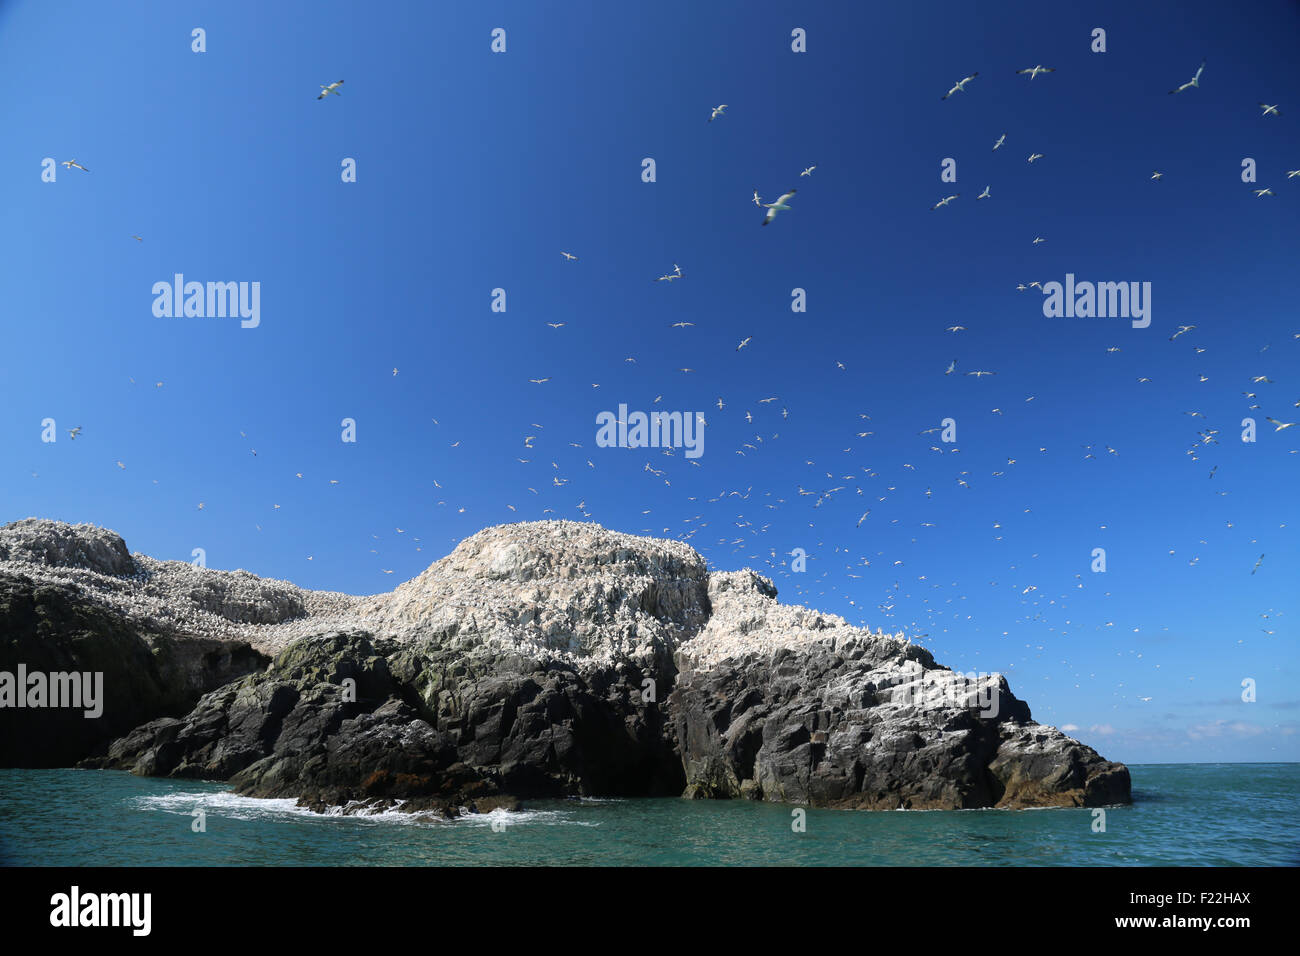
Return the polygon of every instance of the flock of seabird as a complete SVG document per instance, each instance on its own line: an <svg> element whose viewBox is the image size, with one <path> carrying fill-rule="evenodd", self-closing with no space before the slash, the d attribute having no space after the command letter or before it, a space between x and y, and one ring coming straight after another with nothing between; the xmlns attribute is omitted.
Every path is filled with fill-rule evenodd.
<svg viewBox="0 0 1300 956"><path fill-rule="evenodd" d="M911 494L911 490L893 482L904 472L916 472L916 466L909 462L896 463L897 475L890 475L891 469L862 466L817 464L813 458L803 462L815 477L810 481L815 487L806 489L800 485L788 496L772 491L756 492L753 486L722 490L715 496L701 500L693 495L685 499L702 510L681 520L688 528L676 534L679 539L689 542L711 525L703 511L703 504L721 505L729 510L759 507L768 512L783 508L790 508L807 498L814 500L807 507L818 509L839 495L852 495L869 499L874 507L862 509L853 527L859 530L870 521L880 522L881 503L889 501L893 496ZM735 529L717 539L717 546L730 548L733 555L749 550L747 557L765 564L772 575L784 577L803 596L816 583L806 587L791 569L796 552L790 550L787 542L767 546L764 556L760 537L771 528L771 521L764 522L765 515L748 516L743 510L728 520ZM806 550L808 560L848 561L842 567L851 581L861 579L865 571L873 566L873 558L884 560L877 563L900 575L888 585L876 606L878 612L890 617L900 598L911 597L898 570L905 562L877 550L873 555L864 553L854 558L847 549L837 546L829 556L817 552L824 543L819 541ZM1024 621L1049 623L1048 614L1064 609L1068 595L1062 592L1048 598L1036 584L1021 582L1009 584L1020 594L1020 604L1026 605ZM921 603L925 620L917 619L911 622L910 628L918 638L927 636L931 628L943 628L943 616L953 612L954 603L966 600L966 594L954 594L944 599L923 597ZM767 226L774 222L779 212L789 212L797 190L789 189L773 202L763 202L758 190L754 188L751 202L765 211L760 225ZM780 439L779 431L766 435L756 433L733 451L741 457L757 452ZM1197 453L1218 442L1215 436L1221 430L1208 428L1198 435L1188 452L1197 461ZM966 90L981 75L977 70L956 81L940 99L946 100ZM550 484L557 489L566 487L572 479L564 474L558 459L550 461ZM1205 65L1203 61L1191 79L1171 90L1169 94L1179 94L1199 88ZM648 460L643 471L649 478L671 487L672 481L667 468L654 468ZM1055 69L1040 64L1015 71L1033 81L1039 76L1054 73ZM544 427L541 423L531 423L523 444L525 449L541 450L534 444ZM1068 628L1086 626L1068 619L1052 617L1048 630L1070 633ZM970 470L961 469L953 477L954 485L969 491L975 478ZM672 271L658 276L653 281L670 285L684 276L680 265L674 262ZM1006 465L989 474L993 480L1003 479L1016 466L1018 458L1006 456ZM341 95L341 80L320 87L318 100ZM819 574L810 572L805 580L817 582L837 592L840 587L826 580L831 572L827 569ZM719 104L709 110L708 122L712 123L727 115L728 104ZM946 447L930 444L927 454L952 455L960 451L960 446ZM977 380L996 375L995 371L983 369L961 370L963 374ZM1281 117L1278 105L1260 102L1263 117ZM954 193L940 199L931 206L931 210L938 210L956 201L961 193ZM1169 338L1170 343L1196 329L1197 325L1181 325ZM1266 420L1275 426L1276 433L1298 425L1268 416ZM575 494L577 512L585 518L593 517L586 509L586 498ZM843 596L855 608L861 599L860 586L850 583L854 597ZM755 423L754 408L735 413L748 425ZM1042 289L1042 279L1016 285L1017 290ZM757 399L755 404L765 407L781 401L778 395ZM920 574L916 585L938 590L942 585L927 582L927 575ZM61 163L67 168L90 172L74 158ZM1008 133L1002 132L993 143L992 150L997 151L1007 142ZM735 347L736 352L744 351L754 337L746 334ZM866 429L853 432L857 440L867 440L876 432ZM944 376L958 372L958 361L954 358L943 371ZM671 322L672 329L689 329L695 324L689 321ZM720 395L715 402L719 413L736 403L727 403ZM788 421L792 413L784 404L779 410L780 422ZM931 500L935 492L928 485L923 492L916 488L915 494ZM1264 187L1254 191L1260 198L1276 196L1271 189ZM578 262L580 257L567 251L560 251L566 262ZM1091 445L1086 445L1083 460L1097 460ZM549 376L528 379L531 384L544 385L552 380ZM798 176L810 178L817 165L804 167ZM1044 153L1030 152L1028 162L1032 164L1044 158ZM991 198L990 187L986 185L976 198L980 200ZM951 334L966 331L966 325L956 325L946 328ZM74 441L83 431L79 426L67 431ZM1027 571L1014 564L1008 570L1021 577ZM920 528L929 529L939 526L935 520L920 523ZM526 468L534 459L516 456L518 462ZM1287 171L1287 179L1300 178L1300 169ZM941 425L924 429L920 434L925 435L940 431ZM660 451L663 456L674 457L678 450L667 448ZM541 508L539 518L554 514L554 508ZM1260 568L1264 555L1260 555L1250 573L1255 574ZM1165 174L1160 171L1152 171L1151 179L1158 182ZM515 503L502 503L513 514L519 510ZM570 440L566 443L573 448L583 448L583 442ZM556 331L564 326L564 322L546 323ZM1271 380L1262 375L1254 382L1272 384ZM838 370L846 370L845 364L837 359L834 364ZM1119 452L1107 444L1106 452L1117 457ZM690 466L701 467L699 460L685 459ZM993 531L1003 529L1002 522L992 522ZM694 370L690 367L682 367L677 370L686 375ZM871 421L871 415L859 413L860 421ZM1003 408L992 408L990 414L1003 415ZM525 490L535 496L540 494L535 486ZM1039 454L1047 454L1047 446L1037 446ZM660 529L644 528L641 533L656 533ZM585 464L590 470L597 467L589 458ZM1200 557L1193 555L1188 563L1194 566ZM437 500L437 507L447 507L448 501ZM460 514L466 511L465 505L454 506ZM1033 238L1034 245L1044 242L1042 236ZM853 446L851 440L843 452L852 452ZM432 484L441 491L443 485L435 479ZM662 534L672 534L671 527L663 527ZM1145 375L1137 380L1142 383L1151 382ZM1209 475L1212 480L1218 468L1217 463ZM127 466L119 460L115 463L120 470ZM297 479L304 478L304 472L294 472ZM393 574L393 569L379 569L385 574ZM1080 579L1074 586L1080 589L1085 586ZM458 440L449 446L455 449L462 443ZM338 479L329 479L329 485L338 485ZM809 532L809 545L817 535ZM1032 402L1036 396L1030 395L1023 401ZM635 358L630 356L624 361L634 364ZM646 508L641 514L649 515L653 509ZM998 587L1000 582L993 580L988 585ZM1002 534L994 534L994 540L1002 540ZM1114 626L1114 622L1105 622L1104 627ZM897 524L900 518L893 518L890 524ZM813 529L816 523L809 521L808 528ZM393 367L392 376L398 375L398 369ZM1197 411L1188 415L1204 417ZM1041 652L1045 649L1040 643L1036 649ZM656 406L663 396L653 399ZM1023 513L1030 514L1031 508L1024 508ZM198 509L204 509L204 502L199 502ZM1253 399L1257 393L1245 392ZM1149 701L1151 697L1140 697L1141 701ZM140 241L141 236L133 235L133 239ZM1107 351L1118 352L1117 346ZM1030 598L1037 591L1040 597ZM1269 618L1268 611L1260 617ZM1208 381L1203 374L1200 381ZM1300 341L1300 332L1294 338Z"/></svg>
<svg viewBox="0 0 1300 956"><path fill-rule="evenodd" d="M864 466L859 472L842 474L841 479L853 484L840 484L827 488L797 488L797 497L807 497L814 500L811 507L815 509L832 500L835 495L847 492L851 487L856 495L868 495L864 479L880 479L880 473ZM730 546L733 554L738 554L755 543L752 536L768 531L771 522L759 526L751 519L740 513L732 523L743 533L735 538L722 537L717 540L717 545ZM1034 612L1031 618L1027 612L1025 620L1046 623L1049 609L1064 609L1067 594L1029 600L1028 596L1040 590L1036 584L1031 584L1019 589L1022 597L1032 602L1029 609ZM794 584L800 593L804 593L804 588L799 587L798 577L789 570L791 553L778 551L774 546L768 549L766 564L769 569L781 575ZM765 226L773 222L778 212L788 211L792 208L790 202L796 191L792 189L785 193L774 203L764 202L756 188L752 194L752 203L767 210L761 223ZM723 503L735 500L736 504L749 501L754 493L752 487L741 490L724 491L717 496L707 499L708 503ZM1188 451L1193 461L1199 461L1197 454L1209 445L1218 443L1215 436L1220 429L1208 429L1197 434L1197 440ZM946 100L958 93L967 91L968 86L981 75L977 70L956 81L940 99ZM894 609L901 583L896 580L886 595L877 606L878 610L888 615ZM844 567L851 579L861 578L863 569L871 567L873 561L865 555ZM1030 80L1056 72L1055 68L1039 64L1034 66L1016 70L1016 74L1025 76ZM790 500L765 491L762 497L768 500L763 503L764 508L773 510L790 505ZM689 531L679 535L685 540L690 540L709 523L700 514L685 520L696 524ZM1170 92L1179 93L1189 89L1199 88L1204 68L1204 62L1191 79ZM763 435L755 435L752 442L746 442L734 453L741 456L757 451L764 440ZM931 619L927 622L912 621L911 627L918 630L927 625L937 627L938 608L931 606L924 613ZM969 470L962 470L954 478L955 484L962 489L970 489L972 476ZM1017 462L1017 457L1006 457L1006 467L991 472L991 478L1002 479ZM964 375L979 379L996 375L996 371L985 369L961 370ZM938 210L956 201L961 193L954 193L941 198L931 206L931 210ZM1067 634L1071 627L1077 627L1077 623L1067 620L1049 625L1049 630ZM1037 289L1041 292L1043 287L1042 279L1016 285L1018 290ZM1285 422L1269 417L1265 418L1279 431L1296 426L1295 422ZM860 528L869 521L873 509L863 510L853 527ZM957 447L945 449L937 445L930 445L930 452L940 454L954 454L961 450ZM1170 342L1195 329L1196 325L1182 325L1170 338ZM992 150L996 151L1006 144L1009 134L1003 131L993 143ZM1045 158L1044 152L1030 151L1026 161L1032 165ZM1261 104L1264 116L1279 115L1276 105ZM1084 445L1083 461L1098 459L1090 445ZM662 276L656 281L670 281L680 276L680 268L675 265L674 273ZM945 376L959 372L957 360L953 360L944 370ZM986 185L976 198L980 200L991 198L991 186ZM1103 444L1107 456L1119 457L1120 452L1109 444ZM753 336L745 336L736 347L736 351L743 350L750 342ZM1159 181L1166 175L1162 170L1152 170L1151 181ZM742 414L746 424L752 424L755 420L751 409ZM680 321L672 323L673 328L688 328L695 323ZM1274 196L1273 190L1265 188L1255 191L1258 196ZM1047 241L1044 236L1033 236L1031 244L1037 246ZM947 327L948 332L955 333L967 330L965 325ZM720 412L728 405L720 395L715 403ZM855 436L860 439L874 435L874 431L858 431ZM710 122L718 118L723 107L716 107L709 118ZM904 563L900 558L887 563L892 567L901 567ZM905 462L900 467L905 471L915 471L915 466ZM1122 351L1118 346L1106 347L1106 352L1113 354ZM1199 556L1193 555L1187 563L1194 566L1200 561ZM799 175L810 176L815 166L809 166ZM835 471L823 471L825 479L834 479ZM848 556L847 550L836 547L834 554ZM1288 178L1300 177L1300 170L1287 172ZM663 475L661 471L650 468L647 463L646 470L656 475ZM1003 415L1003 408L993 408L990 414ZM889 494L875 496L878 502L887 501ZM890 483L884 490L893 493L898 487ZM789 409L782 408L782 420L789 418ZM924 494L927 499L933 497L932 489L927 487ZM923 430L922 434L931 433L942 429L936 427ZM1039 454L1048 454L1047 446L1038 446ZM927 528L936 527L936 523L927 521L921 525ZM843 362L835 361L836 368L842 370L846 368ZM1080 575L1075 575L1079 580L1075 587L1084 588ZM1138 379L1139 383L1152 381L1144 375ZM1136 699L1145 702L1153 700L1148 695ZM1001 522L994 522L993 526L996 531L1002 528ZM773 434L766 440L770 442L778 438L780 434ZM829 572L823 572L819 577L824 583ZM1202 374L1198 379L1202 382L1207 382L1209 377ZM1113 620L1098 626L1114 627ZM966 600L966 595L957 595L955 601ZM805 462L808 467L816 467L812 459ZM848 602L856 608L858 599L854 598ZM836 585L830 583L830 591L840 590ZM1030 395L1023 401L1032 402L1036 396ZM1213 478L1218 466L1214 466L1209 475ZM918 581L925 582L925 574L918 576ZM922 603L930 606L930 598L925 598ZM948 598L945 603L951 605L955 598ZM579 508L585 517L590 517L583 508ZM1197 354L1203 352L1204 348L1196 347ZM1018 571L1017 566L1011 565L1011 571ZM884 557L883 552L877 552L876 557ZM869 420L870 416L863 413L861 417ZM1258 561L1251 574L1259 569ZM997 586L998 582L990 581L990 586ZM1024 511L1027 515L1032 510L1025 507ZM761 402L776 401L774 397ZM653 530L646 528L642 532L649 533ZM994 538L1000 541L1002 536L998 534ZM1170 549L1170 555L1174 554L1177 549ZM751 553L750 558L762 557ZM1296 333L1295 338L1300 340L1300 333ZM1134 632L1140 631L1140 627L1134 627ZM1228 493L1220 489L1219 495ZM1043 652L1043 645L1036 648ZM848 453L852 447L842 450ZM663 528L666 534L670 528ZM1266 379L1261 376L1257 381Z"/></svg>

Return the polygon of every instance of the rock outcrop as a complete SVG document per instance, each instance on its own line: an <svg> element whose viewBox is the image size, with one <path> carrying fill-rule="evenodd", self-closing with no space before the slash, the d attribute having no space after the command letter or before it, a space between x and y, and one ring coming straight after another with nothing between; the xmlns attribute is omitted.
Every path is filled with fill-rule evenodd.
<svg viewBox="0 0 1300 956"><path fill-rule="evenodd" d="M471 537L421 575L390 593L360 602L354 611L373 628L400 638L419 638L435 641L472 658L523 655L537 662L560 661L589 672L623 660L656 669L680 642L697 631L708 617L708 572L702 556L683 543L610 532L593 525L563 520L491 527Z"/></svg>
<svg viewBox="0 0 1300 956"><path fill-rule="evenodd" d="M17 676L20 666L28 673L47 675L97 674L97 716L86 717L89 701L80 707L17 707L14 700L0 710L0 767L65 767L103 747L141 722L162 714L183 714L205 692L266 665L267 659L242 641L193 636L184 637L128 621L123 615L88 599L73 586L26 575L0 572L0 673ZM18 694L28 688L12 688Z"/></svg>
<svg viewBox="0 0 1300 956"><path fill-rule="evenodd" d="M264 671L207 694L186 718L155 720L114 743L104 758L87 761L86 766L123 768L145 775L229 780L239 793L265 797L296 796L308 807L386 808L401 800L403 809L440 809L503 805L508 799L568 795L660 795L681 793L683 777L674 752L665 743L662 717L641 699L641 672L626 664L586 676L558 662L542 667L508 656L472 664L433 642L401 643L360 632L336 633L296 640Z"/></svg>
<svg viewBox="0 0 1300 956"><path fill-rule="evenodd" d="M929 652L899 636L855 628L839 617L777 603L773 583L752 571L710 573L700 555L684 543L618 534L587 523L547 521L486 528L394 592L365 598L301 590L291 584L131 555L112 532L29 520L0 529L0 573L45 602L70 602L93 626L60 620L42 631L14 612L0 622L7 659L79 640L118 655L132 707L116 703L114 743L79 741L86 766L125 768L141 774L226 780L242 794L294 797L313 809L390 807L446 813L511 805L520 798L567 795L737 797L861 809L1088 806L1129 801L1129 771L1053 728L1036 724L1002 677L964 677L936 664ZM221 668L195 666L215 654L226 663Z"/></svg>
<svg viewBox="0 0 1300 956"><path fill-rule="evenodd" d="M1032 723L1029 707L1014 697L1004 677L957 674L936 664L928 651L905 640L852 627L838 617L777 604L771 582L751 572L714 575L709 588L714 612L703 631L678 651L679 678L669 704L687 777L687 796L736 797L859 809L957 809L983 807L1090 806L1129 801L1128 771L1053 728Z"/></svg>
<svg viewBox="0 0 1300 956"><path fill-rule="evenodd" d="M31 518L0 526L0 573L22 574L44 583L68 587L81 601L101 607L144 632L173 635L185 640L200 639L242 642L269 656L293 639L323 630L331 621L343 626L356 620L351 610L361 599L332 592L310 592L287 582L262 578L245 571L212 570L181 561L165 561L129 552L119 534L93 526Z"/></svg>
<svg viewBox="0 0 1300 956"><path fill-rule="evenodd" d="M130 577L136 573L136 566L121 537L114 532L86 524L71 525L43 519L27 518L0 527L0 562L15 562L54 568L79 568L117 577Z"/></svg>

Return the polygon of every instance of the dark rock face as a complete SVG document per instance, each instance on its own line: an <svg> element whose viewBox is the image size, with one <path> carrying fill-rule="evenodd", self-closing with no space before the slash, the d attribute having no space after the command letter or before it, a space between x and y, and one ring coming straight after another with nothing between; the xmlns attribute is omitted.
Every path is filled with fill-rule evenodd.
<svg viewBox="0 0 1300 956"><path fill-rule="evenodd" d="M912 688L927 686L925 676L897 682L890 662L845 658L842 650L819 648L799 657L791 654L698 672L684 670L669 702L687 778L686 795L697 798L743 798L851 809L963 809L983 807L1096 806L1129 801L1129 772L1055 730L1032 723L1028 706L1012 696L1004 678L989 689L987 699L997 706L964 708L946 701L936 706ZM920 673L946 685L952 672L918 664ZM982 717L982 711L996 709L997 716Z"/></svg>
<svg viewBox="0 0 1300 956"><path fill-rule="evenodd" d="M777 603L771 582L752 572L712 574L709 591L712 614L707 628L677 651L679 676L668 705L687 779L686 795L698 798L744 798L856 809L960 809L984 807L1085 806L1130 802L1129 771L1055 729L1033 723L1028 705L1016 698L1001 675L962 675L937 665L929 651L900 638L853 627L833 616Z"/></svg>
<svg viewBox="0 0 1300 956"><path fill-rule="evenodd" d="M102 673L102 716L87 719L84 708L0 708L0 767L66 767L139 724L160 714L181 714L188 710L202 693L265 664L265 659L244 643L205 639L182 641L161 633L141 631L116 614L79 596L76 587L39 582L23 575L0 573L0 671L17 675L20 663L28 673Z"/></svg>
<svg viewBox="0 0 1300 956"><path fill-rule="evenodd" d="M554 660L543 666L529 659L508 656L466 659L433 641L421 641L404 649L392 661L393 670L415 693L415 704L428 720L451 737L466 764L494 767L504 788L517 795L663 795L680 793L683 779L679 760L665 737L666 722L657 703L643 700L643 682L650 677L658 688L671 683L671 673L643 673L636 665L624 662L581 672Z"/></svg>
<svg viewBox="0 0 1300 956"><path fill-rule="evenodd" d="M402 809L454 813L457 807L511 806L514 797L678 794L683 784L680 764L663 734L665 724L652 703L642 702L639 671L600 673L592 679L555 666L539 671L517 670L502 660L494 671L472 674L462 661L433 644L401 645L354 631L304 638L289 646L266 671L207 694L186 718L154 720L114 743L105 757L82 765L128 769L138 774L229 780L240 794L266 797L296 796L307 807L347 806L386 807L403 800Z"/></svg>
<svg viewBox="0 0 1300 956"><path fill-rule="evenodd" d="M1001 725L999 748L988 768L994 780L994 793L998 798L997 806L1013 807L1076 806L1094 807L1131 802L1131 781L1128 769L1124 764L1106 760L1090 748L1067 737L1057 730L1036 725L1015 725Z"/></svg>
<svg viewBox="0 0 1300 956"><path fill-rule="evenodd" d="M401 807L452 814L461 806L489 808L532 796L679 794L700 798L745 798L853 809L1097 806L1129 800L1129 772L1059 732L1033 723L1029 710L1000 677L986 682L974 706L961 706L962 677L935 665L925 649L870 637L813 645L803 654L787 651L679 674L665 714L641 697L643 675L633 667L613 668L585 675L554 665L532 671L527 660L502 659L479 671L435 642L405 644L354 631L301 639L288 647L267 670L207 694L186 718L154 720L113 744L105 758L84 763L151 775L229 780L240 794L267 797L294 796L308 807Z"/></svg>

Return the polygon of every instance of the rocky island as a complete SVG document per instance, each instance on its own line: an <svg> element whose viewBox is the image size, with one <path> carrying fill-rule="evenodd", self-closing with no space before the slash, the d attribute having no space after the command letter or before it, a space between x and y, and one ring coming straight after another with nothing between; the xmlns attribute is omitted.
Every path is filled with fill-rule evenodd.
<svg viewBox="0 0 1300 956"><path fill-rule="evenodd" d="M753 571L713 572L686 543L628 535L572 521L527 522L486 528L393 592L367 597L303 590L287 582L131 554L118 534L96 527L29 518L0 527L0 673L103 672L102 716L87 720L79 710L0 706L0 766L117 768L143 775L227 781L239 794L293 798L316 811L355 812L390 808L447 815L516 807L521 800L567 796L738 798L847 809L941 809L1099 806L1130 802L1129 770L1053 727L1037 724L1000 675L972 680L937 664L929 651L903 637L856 628L837 616L779 603L773 582Z"/></svg>

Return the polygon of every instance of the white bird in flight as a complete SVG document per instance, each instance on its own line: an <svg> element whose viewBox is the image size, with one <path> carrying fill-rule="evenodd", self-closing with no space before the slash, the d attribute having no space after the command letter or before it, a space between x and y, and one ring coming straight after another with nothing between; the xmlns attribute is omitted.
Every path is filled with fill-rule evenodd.
<svg viewBox="0 0 1300 956"><path fill-rule="evenodd" d="M1191 80L1174 89L1169 91L1170 94L1178 93L1189 88L1199 88L1199 80L1205 65L1204 59Z"/></svg>
<svg viewBox="0 0 1300 956"><path fill-rule="evenodd" d="M1041 73L1054 72L1054 68L1049 68L1039 65L1035 66L1034 68L1022 69L1016 71L1017 74L1028 74L1031 80Z"/></svg>
<svg viewBox="0 0 1300 956"><path fill-rule="evenodd" d="M719 116L724 114L725 109L727 108L727 104L721 104L713 109L709 122L711 122Z"/></svg>
<svg viewBox="0 0 1300 956"><path fill-rule="evenodd" d="M986 185L984 189L977 197L977 201L984 198L990 198L990 187Z"/></svg>
<svg viewBox="0 0 1300 956"><path fill-rule="evenodd" d="M811 165L813 166L808 167L801 172L800 176L810 177L812 172L816 168L816 165Z"/></svg>
<svg viewBox="0 0 1300 956"><path fill-rule="evenodd" d="M1254 190L1255 195L1260 198L1267 196L1275 196L1275 195L1270 188L1263 188Z"/></svg>
<svg viewBox="0 0 1300 956"><path fill-rule="evenodd" d="M995 143L991 150L995 151L1002 146L1005 141L1006 135L1004 132Z"/></svg>
<svg viewBox="0 0 1300 956"><path fill-rule="evenodd" d="M1262 102L1258 104L1263 110L1261 116L1266 116L1270 114L1281 116L1280 113L1276 105L1269 105Z"/></svg>
<svg viewBox="0 0 1300 956"><path fill-rule="evenodd" d="M568 253L562 250L561 254L568 260L576 260L577 258L576 256Z"/></svg>
<svg viewBox="0 0 1300 956"><path fill-rule="evenodd" d="M86 172L90 171L85 167L79 164L74 158L68 161L63 161L62 164L67 168L76 168Z"/></svg>
<svg viewBox="0 0 1300 956"><path fill-rule="evenodd" d="M789 210L788 200L798 191L794 189L792 189L781 196L775 203L769 204L763 204L768 211L761 224L765 226L771 222L775 217L778 211Z"/></svg>
<svg viewBox="0 0 1300 956"><path fill-rule="evenodd" d="M978 72L975 72L961 80L957 81L953 86L941 99L945 100L955 93L964 91L966 84L978 76Z"/></svg>
<svg viewBox="0 0 1300 956"><path fill-rule="evenodd" d="M319 88L323 91L317 96L318 100L325 98L328 94L341 95L341 91L337 88L343 85L344 81L340 80L327 86L322 84Z"/></svg>
<svg viewBox="0 0 1300 956"><path fill-rule="evenodd" d="M1034 153L1028 158L1028 162L1032 164L1038 159L1043 158L1043 154Z"/></svg>
<svg viewBox="0 0 1300 956"><path fill-rule="evenodd" d="M942 199L931 207L934 210L947 205L952 201L959 197L960 194L955 194L950 196L949 196Z"/></svg>

